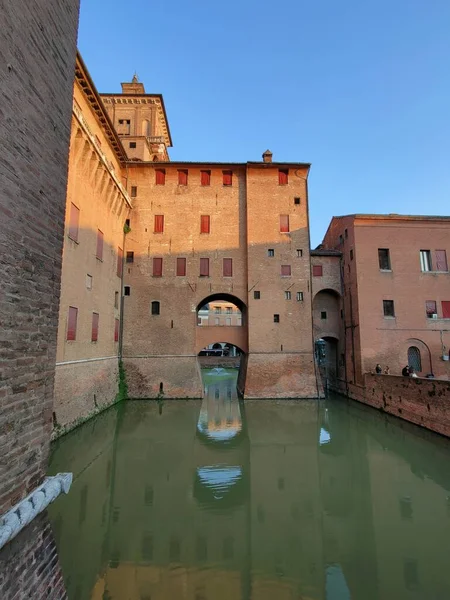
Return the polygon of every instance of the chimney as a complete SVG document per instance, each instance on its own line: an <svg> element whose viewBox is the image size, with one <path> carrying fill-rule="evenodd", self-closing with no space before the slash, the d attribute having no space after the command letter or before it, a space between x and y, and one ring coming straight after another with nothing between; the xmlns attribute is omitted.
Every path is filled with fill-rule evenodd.
<svg viewBox="0 0 450 600"><path fill-rule="evenodd" d="M270 150L266 150L263 154L262 157L264 162L267 163L271 163L272 161L272 153Z"/></svg>

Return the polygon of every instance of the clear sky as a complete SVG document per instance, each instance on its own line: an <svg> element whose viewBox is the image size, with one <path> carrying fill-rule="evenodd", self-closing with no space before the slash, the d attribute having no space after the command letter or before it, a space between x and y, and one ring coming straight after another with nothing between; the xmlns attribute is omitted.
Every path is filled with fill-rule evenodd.
<svg viewBox="0 0 450 600"><path fill-rule="evenodd" d="M234 161L260 160L262 152L269 147L276 161L312 162L309 189L312 247L320 243L332 216L357 212L449 215L450 197L450 0L286 0L282 2L247 0L205 1L151 0L81 0L79 48L100 93L120 91L120 81L129 81L136 70L148 93L163 93L174 145L170 152L171 160Z"/></svg>

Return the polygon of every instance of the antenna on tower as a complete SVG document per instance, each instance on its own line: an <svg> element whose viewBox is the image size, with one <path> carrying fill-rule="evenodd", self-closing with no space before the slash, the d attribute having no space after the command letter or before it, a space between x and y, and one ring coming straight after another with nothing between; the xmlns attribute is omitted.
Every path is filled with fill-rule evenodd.
<svg viewBox="0 0 450 600"><path fill-rule="evenodd" d="M132 83L137 83L139 82L138 77L136 71L135 72L132 79Z"/></svg>

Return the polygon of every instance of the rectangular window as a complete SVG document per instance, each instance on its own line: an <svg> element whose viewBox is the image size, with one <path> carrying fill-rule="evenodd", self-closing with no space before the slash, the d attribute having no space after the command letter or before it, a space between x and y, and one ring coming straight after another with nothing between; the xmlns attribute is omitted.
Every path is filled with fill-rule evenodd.
<svg viewBox="0 0 450 600"><path fill-rule="evenodd" d="M159 257L155 257L154 259L153 257L153 277L161 277L162 275L163 263L163 259Z"/></svg>
<svg viewBox="0 0 450 600"><path fill-rule="evenodd" d="M275 252L274 249L268 249L268 257L273 257L275 256Z"/></svg>
<svg viewBox="0 0 450 600"><path fill-rule="evenodd" d="M117 291L115 292L114 301L114 306L117 310L119 306L119 292Z"/></svg>
<svg viewBox="0 0 450 600"><path fill-rule="evenodd" d="M99 314L97 313L93 313L92 316L92 322L91 341L93 342L97 342L98 340L98 334L99 318Z"/></svg>
<svg viewBox="0 0 450 600"><path fill-rule="evenodd" d="M297 253L297 257L301 257L303 256L303 252L302 249L298 249L296 251Z"/></svg>
<svg viewBox="0 0 450 600"><path fill-rule="evenodd" d="M387 317L395 317L394 306L394 301L392 300L383 300L383 308L384 316Z"/></svg>
<svg viewBox="0 0 450 600"><path fill-rule="evenodd" d="M97 243L96 254L96 258L102 261L103 259L103 251L104 237L103 233L99 230L97 232Z"/></svg>
<svg viewBox="0 0 450 600"><path fill-rule="evenodd" d="M133 263L134 261L134 252L132 251L127 251L126 256L126 263Z"/></svg>
<svg viewBox="0 0 450 600"><path fill-rule="evenodd" d="M382 270L391 270L390 258L390 254L389 249L381 248L379 248L378 251L379 269Z"/></svg>
<svg viewBox="0 0 450 600"><path fill-rule="evenodd" d="M232 171L230 170L224 170L223 172L222 170L223 178L223 185L226 186L231 186L232 184Z"/></svg>
<svg viewBox="0 0 450 600"><path fill-rule="evenodd" d="M93 279L91 275L87 274L86 277L86 287L89 291L90 290L92 289L92 285Z"/></svg>
<svg viewBox="0 0 450 600"><path fill-rule="evenodd" d="M118 247L117 260L117 276L120 277L122 276L122 270L123 256L123 252L122 248Z"/></svg>
<svg viewBox="0 0 450 600"><path fill-rule="evenodd" d="M436 301L427 300L426 303L426 314L427 318L437 318L437 305Z"/></svg>
<svg viewBox="0 0 450 600"><path fill-rule="evenodd" d="M66 339L69 341L73 341L76 340L77 321L78 309L70 306L68 312L67 335Z"/></svg>
<svg viewBox="0 0 450 600"><path fill-rule="evenodd" d="M201 170L201 186L210 186L211 175L211 171L209 170Z"/></svg>
<svg viewBox="0 0 450 600"><path fill-rule="evenodd" d="M300 205L300 203L301 199L299 197L295 197L294 200L294 204L296 205Z"/></svg>
<svg viewBox="0 0 450 600"><path fill-rule="evenodd" d="M232 259L230 258L224 258L223 261L223 276L226 277L232 277L233 274L232 269Z"/></svg>
<svg viewBox="0 0 450 600"><path fill-rule="evenodd" d="M342 245L344 241L344 239L342 235L339 235L339 244Z"/></svg>
<svg viewBox="0 0 450 600"><path fill-rule="evenodd" d="M119 331L120 323L119 319L115 319L114 339L115 343L119 341Z"/></svg>
<svg viewBox="0 0 450 600"><path fill-rule="evenodd" d="M325 311L321 311L321 318L322 320L326 320L327 318L327 312Z"/></svg>
<svg viewBox="0 0 450 600"><path fill-rule="evenodd" d="M221 307L215 307L215 314L221 314L222 310Z"/></svg>
<svg viewBox="0 0 450 600"><path fill-rule="evenodd" d="M124 286L124 296L130 296L130 286Z"/></svg>
<svg viewBox="0 0 450 600"><path fill-rule="evenodd" d="M71 202L70 213L69 228L68 235L72 240L76 242L78 241L79 227L79 219L80 209Z"/></svg>
<svg viewBox="0 0 450 600"><path fill-rule="evenodd" d="M291 300L291 292L289 291L285 291L285 299L287 300Z"/></svg>
<svg viewBox="0 0 450 600"><path fill-rule="evenodd" d="M208 277L209 275L209 258L200 258L200 276L203 277Z"/></svg>
<svg viewBox="0 0 450 600"><path fill-rule="evenodd" d="M158 185L165 185L165 181L166 173L165 169L156 169L155 172L155 184Z"/></svg>
<svg viewBox="0 0 450 600"><path fill-rule="evenodd" d="M200 232L201 233L205 234L209 234L210 232L210 215L201 215Z"/></svg>
<svg viewBox="0 0 450 600"><path fill-rule="evenodd" d="M131 196L132 198L136 198L137 196L137 186L131 186Z"/></svg>
<svg viewBox="0 0 450 600"><path fill-rule="evenodd" d="M178 170L178 185L188 186L188 170L183 170Z"/></svg>
<svg viewBox="0 0 450 600"><path fill-rule="evenodd" d="M226 311L228 314L232 314L233 310L231 306L230 307L226 307Z"/></svg>
<svg viewBox="0 0 450 600"><path fill-rule="evenodd" d="M281 265L281 276L284 277L290 277L291 275L291 266L289 265Z"/></svg>
<svg viewBox="0 0 450 600"><path fill-rule="evenodd" d="M254 299L258 299L258 301L261 297L261 295L260 291L254 291Z"/></svg>
<svg viewBox="0 0 450 600"><path fill-rule="evenodd" d="M296 297L297 301L303 301L303 292L297 292Z"/></svg>
<svg viewBox="0 0 450 600"><path fill-rule="evenodd" d="M436 271L445 272L449 271L448 270L448 266L447 262L446 251L444 250L436 250L435 252L436 266Z"/></svg>
<svg viewBox="0 0 450 600"><path fill-rule="evenodd" d="M232 318L228 317L226 319L226 326L230 326L231 324L231 319Z"/></svg>
<svg viewBox="0 0 450 600"><path fill-rule="evenodd" d="M279 314L274 314L274 318L273 319L275 323L279 323L280 322L280 318Z"/></svg>
<svg viewBox="0 0 450 600"><path fill-rule="evenodd" d="M220 319L221 318L217 317L215 319L215 324L217 327L220 323Z"/></svg>
<svg viewBox="0 0 450 600"><path fill-rule="evenodd" d="M280 215L280 232L289 232L289 215Z"/></svg>
<svg viewBox="0 0 450 600"><path fill-rule="evenodd" d="M323 275L323 269L322 265L313 265L312 270L313 268L313 276L318 277L324 276Z"/></svg>
<svg viewBox="0 0 450 600"><path fill-rule="evenodd" d="M348 236L348 231L347 227L344 231L345 237L347 240Z"/></svg>
<svg viewBox="0 0 450 600"><path fill-rule="evenodd" d="M163 233L164 231L164 215L155 215L154 218L154 233Z"/></svg>
<svg viewBox="0 0 450 600"><path fill-rule="evenodd" d="M179 258L181 257L177 258L176 269L176 275L179 276L186 276L186 258Z"/></svg>
<svg viewBox="0 0 450 600"><path fill-rule="evenodd" d="M427 272L432 271L432 267L431 254L430 250L420 250L420 260L421 268L422 272Z"/></svg>
<svg viewBox="0 0 450 600"><path fill-rule="evenodd" d="M286 185L288 184L288 180L289 170L287 169L279 169L278 172L279 185Z"/></svg>
<svg viewBox="0 0 450 600"><path fill-rule="evenodd" d="M442 306L442 318L449 319L450 319L450 301L443 301L441 302Z"/></svg>
<svg viewBox="0 0 450 600"><path fill-rule="evenodd" d="M130 142L129 144L129 148L136 148L136 142Z"/></svg>

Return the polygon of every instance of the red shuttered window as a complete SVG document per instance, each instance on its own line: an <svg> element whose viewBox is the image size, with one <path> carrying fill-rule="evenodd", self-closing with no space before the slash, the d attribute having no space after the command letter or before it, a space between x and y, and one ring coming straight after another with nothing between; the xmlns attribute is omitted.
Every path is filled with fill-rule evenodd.
<svg viewBox="0 0 450 600"><path fill-rule="evenodd" d="M69 227L68 236L74 241L78 242L79 224L79 217L80 211L78 207L71 203L70 210L69 223Z"/></svg>
<svg viewBox="0 0 450 600"><path fill-rule="evenodd" d="M444 250L437 250L435 251L436 263L436 271L442 271L447 272L448 270L448 266L447 262L446 251Z"/></svg>
<svg viewBox="0 0 450 600"><path fill-rule="evenodd" d="M97 313L93 313L92 316L92 324L91 341L93 342L97 342L98 340L98 334L99 318L99 314Z"/></svg>
<svg viewBox="0 0 450 600"><path fill-rule="evenodd" d="M442 317L445 318L449 318L450 320L450 301L442 301Z"/></svg>
<svg viewBox="0 0 450 600"><path fill-rule="evenodd" d="M281 268L281 276L282 276L286 277L291 276L291 266L289 265L282 265Z"/></svg>
<svg viewBox="0 0 450 600"><path fill-rule="evenodd" d="M312 270L313 268L313 276L323 276L323 269L322 265L313 265Z"/></svg>
<svg viewBox="0 0 450 600"><path fill-rule="evenodd" d="M115 319L114 339L115 343L119 341L119 331L120 323L119 319Z"/></svg>
<svg viewBox="0 0 450 600"><path fill-rule="evenodd" d="M211 171L209 170L202 170L201 173L201 185L204 186L209 186L210 184L211 175Z"/></svg>
<svg viewBox="0 0 450 600"><path fill-rule="evenodd" d="M225 170L221 173L223 173L223 185L226 186L231 186L232 184L232 171L230 170Z"/></svg>
<svg viewBox="0 0 450 600"><path fill-rule="evenodd" d="M200 222L201 228L200 233L205 233L209 234L210 232L210 216L208 215L201 215L201 224Z"/></svg>
<svg viewBox="0 0 450 600"><path fill-rule="evenodd" d="M289 226L289 215L280 215L280 232L288 232L290 231Z"/></svg>
<svg viewBox="0 0 450 600"><path fill-rule="evenodd" d="M164 231L164 215L155 215L154 220L154 232L157 233L163 233Z"/></svg>
<svg viewBox="0 0 450 600"><path fill-rule="evenodd" d="M226 277L232 277L233 273L232 272L232 259L230 258L224 258L223 261L223 276Z"/></svg>
<svg viewBox="0 0 450 600"><path fill-rule="evenodd" d="M156 169L155 172L155 184L158 185L165 185L165 180L166 174L165 169Z"/></svg>
<svg viewBox="0 0 450 600"><path fill-rule="evenodd" d="M118 247L117 262L117 276L120 277L122 276L122 270L123 256L123 252L122 248Z"/></svg>
<svg viewBox="0 0 450 600"><path fill-rule="evenodd" d="M209 276L209 258L200 258L200 275L201 277L205 277Z"/></svg>
<svg viewBox="0 0 450 600"><path fill-rule="evenodd" d="M78 309L74 307L69 307L68 316L67 331L67 335L66 339L69 341L73 341L76 340L77 321Z"/></svg>
<svg viewBox="0 0 450 600"><path fill-rule="evenodd" d="M187 186L188 184L188 170L178 170L178 185L182 185Z"/></svg>
<svg viewBox="0 0 450 600"><path fill-rule="evenodd" d="M176 275L179 276L186 276L186 258L177 258Z"/></svg>
<svg viewBox="0 0 450 600"><path fill-rule="evenodd" d="M279 169L278 171L279 185L287 185L288 183L288 178L289 170L287 169Z"/></svg>
<svg viewBox="0 0 450 600"><path fill-rule="evenodd" d="M161 277L162 275L163 263L163 259L161 258L153 258L153 277Z"/></svg>
<svg viewBox="0 0 450 600"><path fill-rule="evenodd" d="M103 234L104 233L99 230L97 232L97 241L96 254L96 258L100 260L103 260L103 250L104 238Z"/></svg>

